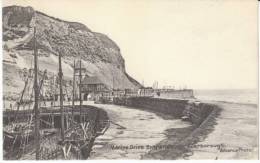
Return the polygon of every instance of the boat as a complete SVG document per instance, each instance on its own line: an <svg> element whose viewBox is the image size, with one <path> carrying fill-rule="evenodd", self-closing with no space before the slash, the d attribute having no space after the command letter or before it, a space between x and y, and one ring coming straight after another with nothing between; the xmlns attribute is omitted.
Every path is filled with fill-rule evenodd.
<svg viewBox="0 0 260 163"><path fill-rule="evenodd" d="M75 81L75 62L74 62L73 85L73 93L72 105L63 106L63 95L61 58L61 54L59 52L59 71L58 75L60 92L59 91L60 99L60 104L55 107L39 107L41 100L39 97L41 97L40 92L44 78L43 76L38 87L38 66L36 44L36 27L34 27L34 84L33 88L34 92L34 98L33 109L27 110L20 110L20 106L27 102L23 98L24 93L28 85L28 77L25 81L25 86L22 92L21 97L17 103L17 109L15 110L4 111L4 122L6 123L3 128L4 142L4 159L34 159L38 160L69 159L86 159L88 158L96 137L103 134L109 126L109 121L100 122L100 115L99 110L96 110L96 115L91 119L86 119L86 110L82 104L82 100L80 96L80 105L74 105ZM81 81L81 66L79 70L80 74L80 83ZM79 87L79 92L81 92L81 87ZM32 100L30 100L30 104L32 104Z"/></svg>

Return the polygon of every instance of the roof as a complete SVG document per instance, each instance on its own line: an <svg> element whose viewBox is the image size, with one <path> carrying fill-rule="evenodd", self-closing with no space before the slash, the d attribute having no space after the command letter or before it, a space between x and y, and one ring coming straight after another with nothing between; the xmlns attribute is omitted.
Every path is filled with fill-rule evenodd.
<svg viewBox="0 0 260 163"><path fill-rule="evenodd" d="M83 85L86 84L84 85L89 84L103 84L103 82L96 76L92 76L94 77L85 77L82 83Z"/></svg>

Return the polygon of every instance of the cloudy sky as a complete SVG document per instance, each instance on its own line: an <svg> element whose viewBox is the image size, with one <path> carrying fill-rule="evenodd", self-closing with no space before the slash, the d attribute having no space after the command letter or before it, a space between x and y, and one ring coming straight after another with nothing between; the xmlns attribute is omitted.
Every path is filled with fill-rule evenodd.
<svg viewBox="0 0 260 163"><path fill-rule="evenodd" d="M158 81L160 86L165 85L174 85L178 88L185 85L189 88L200 89L218 89L257 88L257 71L258 53L257 48L258 44L257 39L257 0L72 0L54 0L50 1L36 0L4 0L3 6L12 5L31 6L35 9L55 17L69 21L81 22L94 31L103 33L107 35L118 44L125 59L127 72L141 83L143 80L146 86L152 85L153 81Z"/></svg>

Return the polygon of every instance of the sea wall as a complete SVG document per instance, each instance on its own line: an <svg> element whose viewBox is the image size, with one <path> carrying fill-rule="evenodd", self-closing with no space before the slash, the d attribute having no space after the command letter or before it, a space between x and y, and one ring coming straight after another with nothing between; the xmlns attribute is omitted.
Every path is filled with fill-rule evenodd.
<svg viewBox="0 0 260 163"><path fill-rule="evenodd" d="M199 102L195 101L191 101L183 99L165 99L161 98L143 97L130 97L126 98L114 98L113 100L113 104L119 105L123 105L142 109L148 110L165 114L170 115L176 118L186 118L184 119L190 121L196 125L200 125L214 109L217 109L216 106L209 104Z"/></svg>

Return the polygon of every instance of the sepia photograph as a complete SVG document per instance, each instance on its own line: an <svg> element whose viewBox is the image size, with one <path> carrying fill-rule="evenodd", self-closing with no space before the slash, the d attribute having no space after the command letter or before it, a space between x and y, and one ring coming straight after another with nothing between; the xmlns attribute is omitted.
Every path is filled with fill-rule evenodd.
<svg viewBox="0 0 260 163"><path fill-rule="evenodd" d="M258 0L252 0L56 0L49 1L29 0L2 0L2 7L2 154L3 160L258 160L259 158L258 59Z"/></svg>

